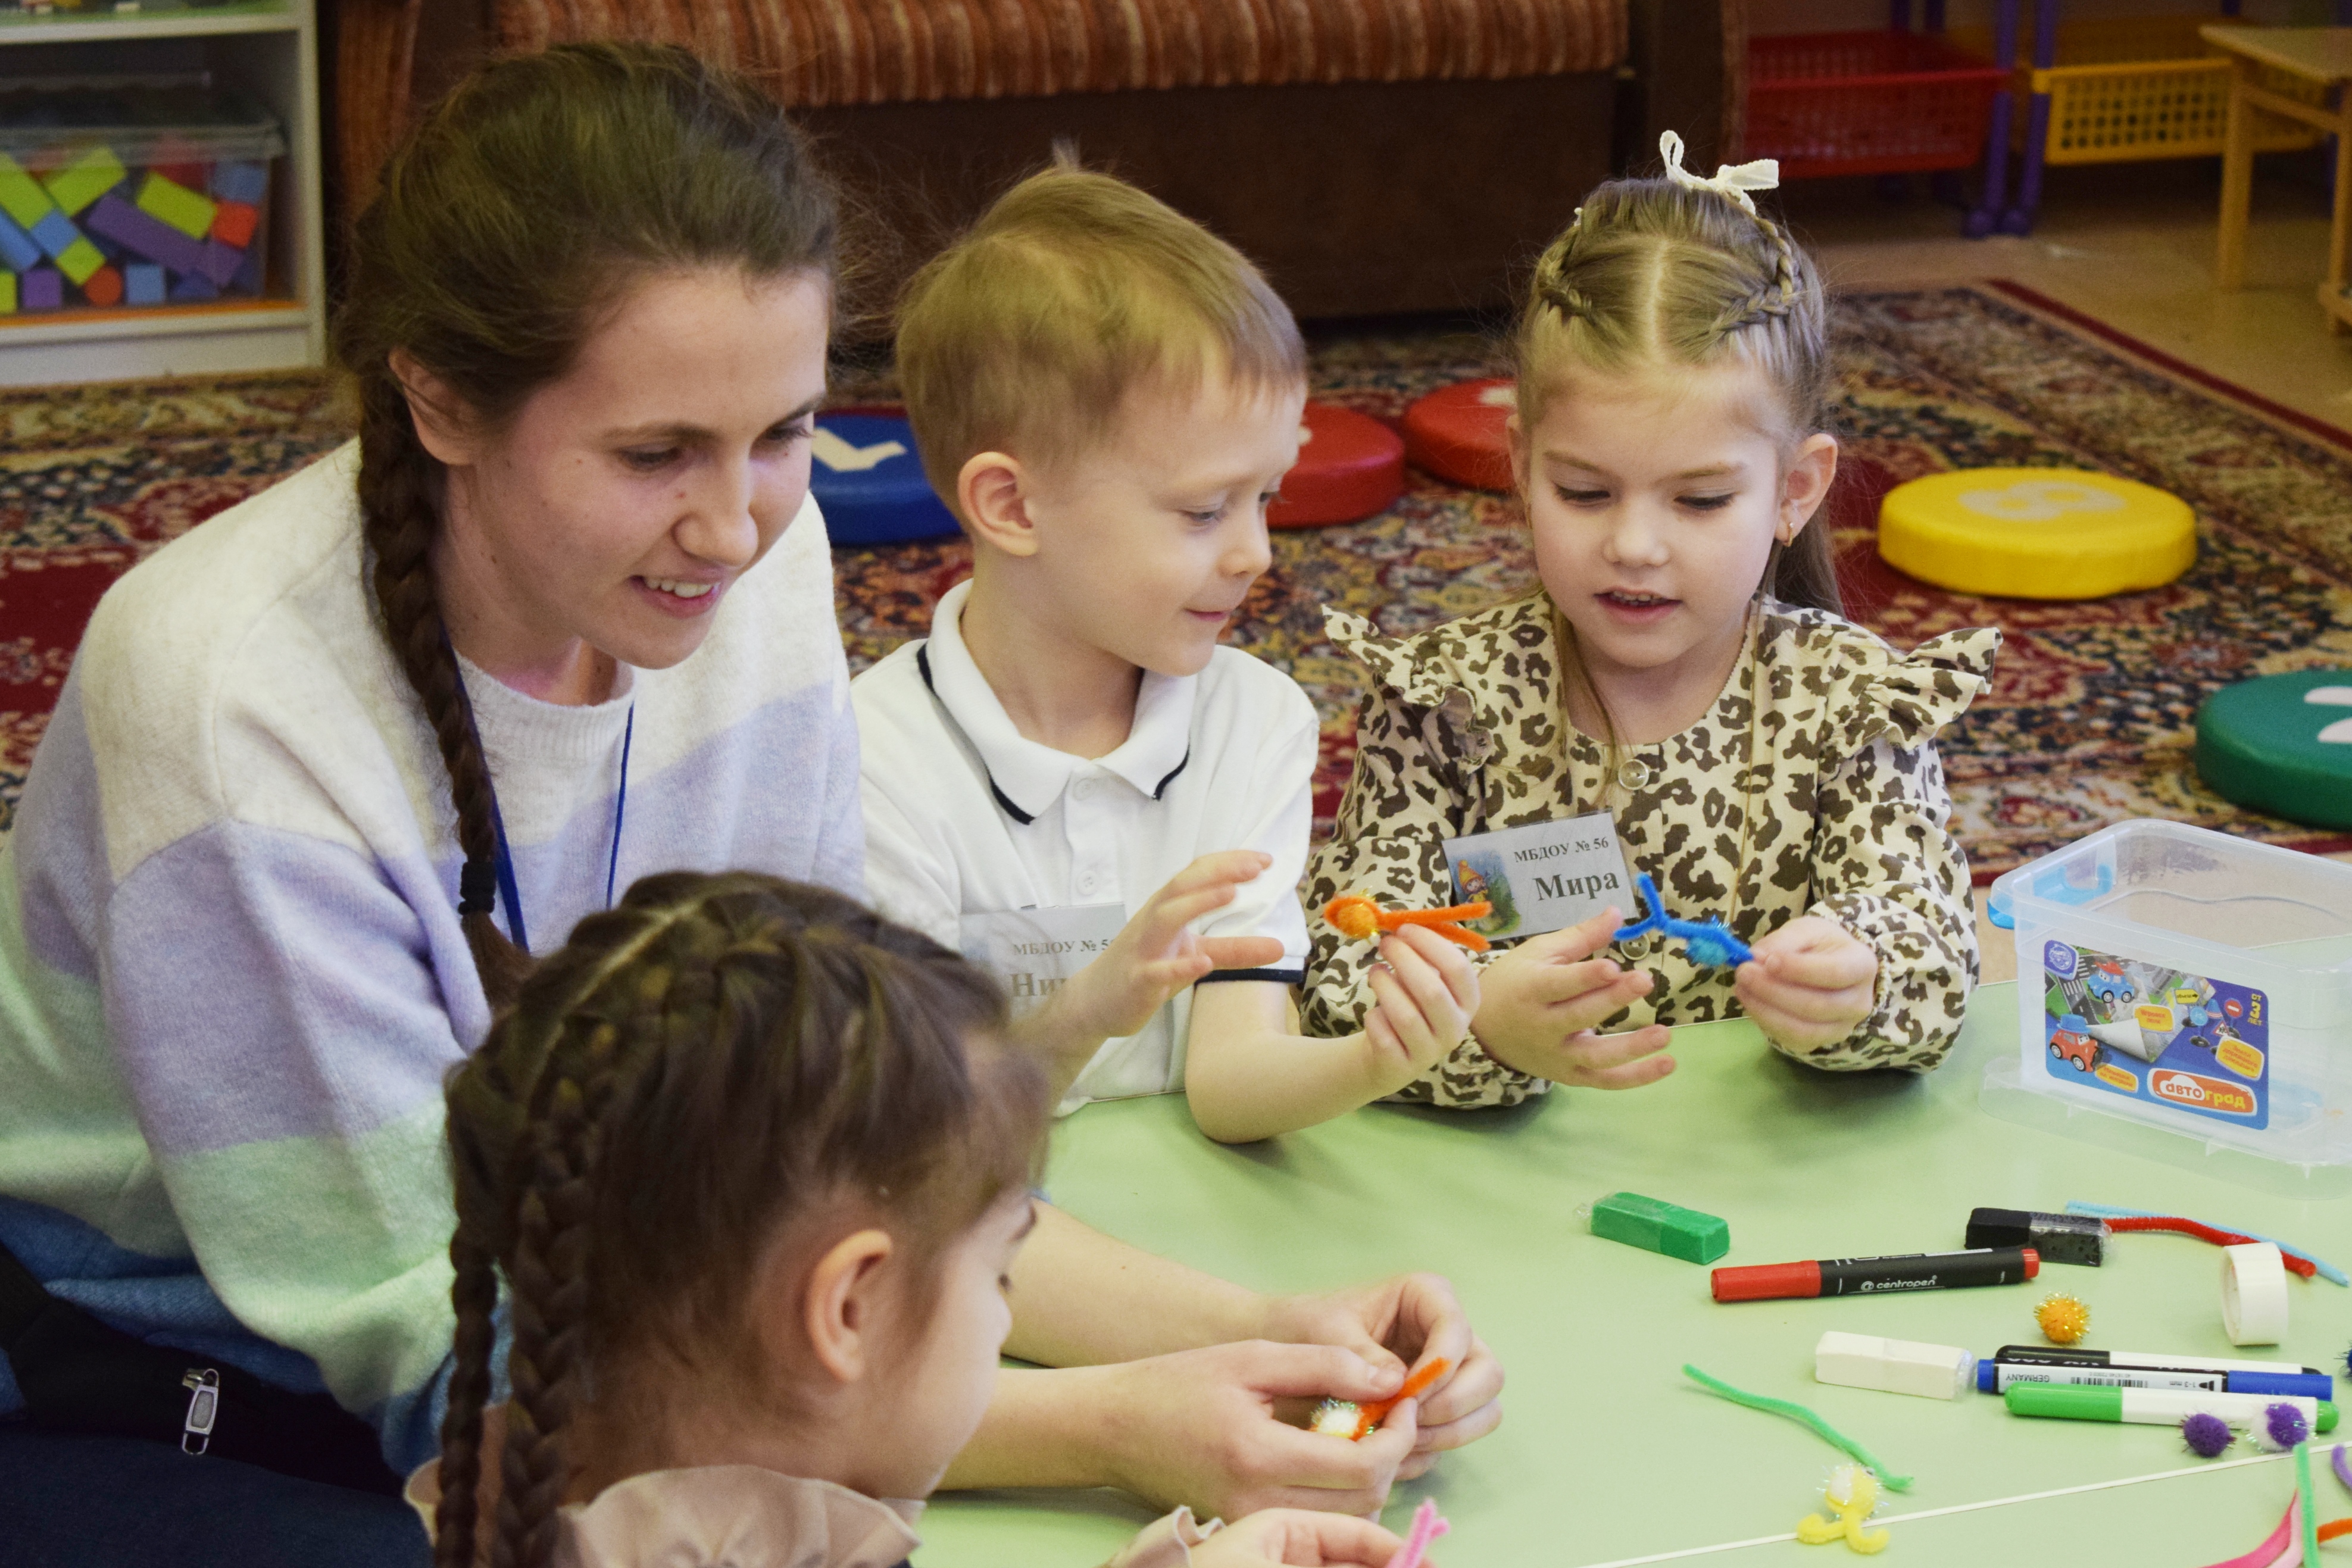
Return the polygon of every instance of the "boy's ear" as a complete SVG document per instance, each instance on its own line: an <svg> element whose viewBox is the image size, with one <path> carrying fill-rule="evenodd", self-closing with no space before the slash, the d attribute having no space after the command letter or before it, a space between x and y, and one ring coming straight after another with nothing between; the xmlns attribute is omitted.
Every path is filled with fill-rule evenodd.
<svg viewBox="0 0 2352 1568"><path fill-rule="evenodd" d="M1779 516L1776 521L1776 537L1783 545L1790 543L1814 516L1828 495L1835 477L1839 447L1835 437L1818 432L1802 441L1784 471Z"/></svg>
<svg viewBox="0 0 2352 1568"><path fill-rule="evenodd" d="M887 1263L896 1248L891 1237L882 1229L867 1228L850 1234L827 1250L810 1270L802 1300L802 1326L818 1365L841 1384L856 1384L873 1371L884 1348L879 1340L887 1304L883 1299Z"/></svg>
<svg viewBox="0 0 2352 1568"><path fill-rule="evenodd" d="M389 366L403 390L419 440L429 454L447 467L463 467L475 461L478 448L460 399L435 374L421 364L404 348L394 348L389 356Z"/></svg>
<svg viewBox="0 0 2352 1568"><path fill-rule="evenodd" d="M1027 473L1019 459L999 451L979 453L967 460L958 475L957 498L963 524L973 538L1006 554L1020 557L1034 555L1040 544L1027 506Z"/></svg>

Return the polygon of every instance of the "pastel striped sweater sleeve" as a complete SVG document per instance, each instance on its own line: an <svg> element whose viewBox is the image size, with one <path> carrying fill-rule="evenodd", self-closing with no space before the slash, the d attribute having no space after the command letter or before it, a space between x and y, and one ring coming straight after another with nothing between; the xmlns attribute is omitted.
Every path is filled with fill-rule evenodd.
<svg viewBox="0 0 2352 1568"><path fill-rule="evenodd" d="M457 857L445 780L420 713L381 641L364 592L349 447L176 542L126 576L100 605L29 777L15 835L0 854L0 1236L54 1290L152 1340L219 1354L293 1388L322 1387L380 1426L389 1462L404 1470L430 1454L448 1336L450 1198L442 1150L441 1082L489 1023L455 910ZM628 671L625 695L595 709L552 708L469 674L538 951L604 902L608 865L619 887L656 869L748 867L857 891L863 876L856 754L822 520L813 504L721 605L704 647L674 669ZM622 730L631 731L626 820L614 865L614 807ZM0 1414L17 1402L0 1371Z"/></svg>

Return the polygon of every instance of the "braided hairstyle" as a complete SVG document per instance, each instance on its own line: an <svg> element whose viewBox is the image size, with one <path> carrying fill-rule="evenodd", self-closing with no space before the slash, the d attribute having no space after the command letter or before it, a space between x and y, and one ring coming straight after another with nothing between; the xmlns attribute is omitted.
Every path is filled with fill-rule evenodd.
<svg viewBox="0 0 2352 1568"><path fill-rule="evenodd" d="M1616 180L1601 184L1538 261L1520 318L1515 348L1520 427L1533 429L1546 403L1581 370L1609 374L1654 366L1704 367L1729 361L1759 368L1779 396L1786 437L1792 442L1827 427L1834 384L1823 285L1813 262L1780 225L1715 191L1691 189L1664 178ZM1843 613L1827 530L1816 526L1771 552L1760 586L1784 602Z"/></svg>
<svg viewBox="0 0 2352 1568"><path fill-rule="evenodd" d="M491 780L436 593L433 562L446 473L418 439L408 395L390 362L402 350L460 406L437 412L495 434L536 390L564 374L605 310L649 273L674 268L734 266L757 278L808 270L835 275L838 224L834 191L782 112L747 79L707 67L681 49L607 43L566 46L481 67L434 107L392 157L352 237L350 271L333 332L335 356L354 384L360 427L359 497L373 596L391 652L416 698L446 772L461 860L458 905L469 946L493 1009L511 1000L530 960L493 922L498 847Z"/></svg>
<svg viewBox="0 0 2352 1568"><path fill-rule="evenodd" d="M1025 1058L988 1045L1006 1023L999 989L959 956L835 893L751 873L677 873L640 880L615 909L583 920L565 947L544 961L447 1089L447 1125L458 1220L453 1240L456 1366L444 1425L436 1551L438 1568L471 1568L476 1561L483 1424L500 1268L513 1306L509 1405L491 1561L500 1568L545 1568L556 1545L557 1512L569 1478L564 1433L592 1368L605 1372L651 1349L688 1365L757 1365L745 1307L757 1262L780 1224L844 1194L885 1215L926 1278L951 1239L1032 1176L1049 1110L1044 1078Z"/></svg>

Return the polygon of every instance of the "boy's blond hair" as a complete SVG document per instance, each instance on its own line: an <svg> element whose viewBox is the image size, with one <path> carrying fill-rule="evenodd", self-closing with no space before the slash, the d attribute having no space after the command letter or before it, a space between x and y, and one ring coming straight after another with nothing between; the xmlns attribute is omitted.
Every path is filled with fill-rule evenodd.
<svg viewBox="0 0 2352 1568"><path fill-rule="evenodd" d="M1108 175L1059 165L1025 178L1000 198L970 231L922 268L904 290L898 315L897 360L904 400L930 483L953 510L962 466L977 453L1001 449L1044 466L1068 460L1111 431L1129 393L1145 384L1184 390L1222 373L1242 392L1287 390L1305 379L1305 347L1291 312L1252 264L1229 244L1138 188Z"/></svg>

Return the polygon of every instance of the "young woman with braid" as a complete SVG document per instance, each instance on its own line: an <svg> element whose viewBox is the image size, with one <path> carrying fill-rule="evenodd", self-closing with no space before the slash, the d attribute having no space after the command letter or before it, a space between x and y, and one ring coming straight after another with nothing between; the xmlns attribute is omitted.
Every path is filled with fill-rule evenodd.
<svg viewBox="0 0 2352 1568"><path fill-rule="evenodd" d="M448 1089L447 1127L456 1181L456 1369L440 1458L414 1479L409 1495L433 1521L440 1566L623 1568L688 1562L889 1568L917 1546L912 1519L984 1415L1012 1321L1010 1274L1037 1207L1029 1194L1049 1116L1050 1083L1038 1062L998 1045L1007 1021L996 985L956 954L829 891L749 874L671 874L641 881L612 911L590 916L541 967ZM1222 1529L1178 1510L1117 1556L1118 1568L1387 1563L1402 1543L1377 1525L1331 1513L1270 1510ZM512 1304L511 1401L486 1413L499 1275Z"/></svg>
<svg viewBox="0 0 2352 1568"><path fill-rule="evenodd" d="M1826 302L1816 266L1747 194L1774 184L1769 163L1691 175L1668 132L1664 177L1603 184L1538 260L1519 324L1512 452L1541 584L1535 593L1412 637L1385 637L1360 617L1328 612L1331 639L1370 670L1355 766L1332 838L1309 863L1309 905L1357 889L1408 908L1455 902L1444 839L1611 810L1630 871L1653 875L1672 916L1722 919L1755 952L1735 970L1704 967L1653 935L1609 950L1623 910L1525 941L1486 961L1472 1037L1398 1097L1454 1107L1515 1103L1556 1083L1616 1089L1654 1083L1673 1069L1664 1026L1747 1014L1782 1054L1819 1068L1934 1068L1952 1044L1978 971L1968 879L1933 739L1988 683L1998 632L1955 631L1904 655L1843 618L1826 530L1813 521L1834 476L1839 444L1824 428L1833 382ZM1310 1033L1351 1032L1370 1003L1367 948L1323 931L1311 956L1304 1011Z"/></svg>
<svg viewBox="0 0 2352 1568"><path fill-rule="evenodd" d="M485 66L433 109L389 163L353 237L334 343L357 393L357 441L172 543L122 578L99 606L33 764L0 868L0 1536L37 1560L152 1563L400 1563L424 1550L396 1478L432 1453L450 1369L442 1080L481 1041L528 964L650 870L743 868L853 890L863 878L857 758L823 521L806 497L811 416L824 392L835 244L835 203L793 129L751 87L673 51L614 45L562 48ZM1022 1354L1070 1371L1006 1373L955 1483L1109 1485L1229 1511L1310 1498L1350 1512L1496 1423L1499 1375L1443 1280L1417 1275L1330 1296L1268 1299L1132 1252L1048 1210L1023 1259ZM1424 1352L1462 1365L1409 1446L1348 1445L1339 1464L1271 1415L1285 1395L1383 1396ZM208 1373L225 1396L202 1464L178 1451Z"/></svg>

